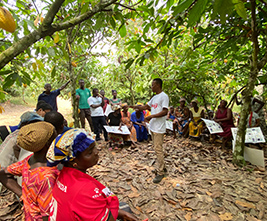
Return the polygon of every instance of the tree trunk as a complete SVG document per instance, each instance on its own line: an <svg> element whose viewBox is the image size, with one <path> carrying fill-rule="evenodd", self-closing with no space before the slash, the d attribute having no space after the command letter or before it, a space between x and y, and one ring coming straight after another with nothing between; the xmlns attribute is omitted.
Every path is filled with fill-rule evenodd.
<svg viewBox="0 0 267 221"><path fill-rule="evenodd" d="M239 122L236 140L235 148L233 156L233 162L238 165L242 166L245 162L243 157L244 153L244 149L245 139L247 120L249 113L249 108L251 105L252 92L253 92L255 86L255 82L257 78L258 74L258 52L259 48L258 43L258 36L256 28L257 27L256 22L256 17L255 13L256 9L256 4L255 0L250 0L251 4L251 11L252 19L251 23L252 37L253 50L252 55L251 67L250 76L248 80L247 86L244 92L246 93L243 96L243 103L240 115L241 115L240 121Z"/></svg>

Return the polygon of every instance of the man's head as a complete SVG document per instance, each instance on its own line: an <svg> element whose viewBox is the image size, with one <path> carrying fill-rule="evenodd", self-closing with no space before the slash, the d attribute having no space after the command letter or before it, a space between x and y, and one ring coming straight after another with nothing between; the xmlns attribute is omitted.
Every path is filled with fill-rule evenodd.
<svg viewBox="0 0 267 221"><path fill-rule="evenodd" d="M47 83L46 83L44 87L46 93L50 93L51 89L52 89L51 84Z"/></svg>
<svg viewBox="0 0 267 221"><path fill-rule="evenodd" d="M171 113L174 113L174 107L173 106L169 106L171 107L169 108Z"/></svg>
<svg viewBox="0 0 267 221"><path fill-rule="evenodd" d="M153 80L152 83L152 87L151 87L153 92L157 92L162 90L162 85L163 83L161 79L159 78L157 78Z"/></svg>
<svg viewBox="0 0 267 221"><path fill-rule="evenodd" d="M64 124L64 118L62 114L58 112L54 111L53 111L46 113L44 117L44 121L47 122L51 123L55 128L57 132L57 134L61 134L63 132Z"/></svg>
<svg viewBox="0 0 267 221"><path fill-rule="evenodd" d="M94 88L92 92L94 97L96 97L97 96L99 92L97 88Z"/></svg>
<svg viewBox="0 0 267 221"><path fill-rule="evenodd" d="M81 89L83 89L85 84L83 79L80 79L79 81L79 85Z"/></svg>
<svg viewBox="0 0 267 221"><path fill-rule="evenodd" d="M104 98L105 95L105 91L103 90L101 90L100 93Z"/></svg>
<svg viewBox="0 0 267 221"><path fill-rule="evenodd" d="M39 105L37 105L36 113L42 117L44 117L46 113L47 113L53 110L52 106L50 104L46 103L42 103Z"/></svg>

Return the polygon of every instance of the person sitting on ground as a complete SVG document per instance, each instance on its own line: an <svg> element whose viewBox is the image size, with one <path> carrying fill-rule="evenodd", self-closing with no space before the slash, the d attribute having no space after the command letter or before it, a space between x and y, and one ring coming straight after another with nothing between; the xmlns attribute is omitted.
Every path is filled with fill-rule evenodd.
<svg viewBox="0 0 267 221"><path fill-rule="evenodd" d="M111 112L108 116L107 122L109 126L119 126L119 131L122 125L122 121L121 118L122 118L120 110L121 107L118 105L113 105L112 108L113 112ZM114 149L122 148L123 146L123 135L119 134L111 133L107 134L109 135L110 147L110 151L114 146Z"/></svg>
<svg viewBox="0 0 267 221"><path fill-rule="evenodd" d="M214 121L220 124L224 132L216 134L224 138L223 139L222 147L226 147L225 146L230 139L232 138L232 134L231 129L233 127L235 127L233 121L233 115L231 109L227 108L227 101L223 100L220 103L218 110L216 112L215 116ZM214 141L214 136L212 136L212 141Z"/></svg>
<svg viewBox="0 0 267 221"><path fill-rule="evenodd" d="M137 221L137 219L134 215L119 209L119 200L110 190L94 178L87 174L87 170L98 163L99 157L95 141L93 136L82 129L72 129L57 137L51 145L47 153L48 166L55 166L62 162L64 166L59 175L57 182L53 190L53 196L50 211L50 221L83 220L99 220L114 221L118 218L127 221Z"/></svg>
<svg viewBox="0 0 267 221"><path fill-rule="evenodd" d="M56 179L59 173L57 167L47 167L46 153L50 145L57 134L53 125L46 122L37 122L25 126L20 129L17 140L17 144L18 146L34 153L23 160L4 168L0 172L0 180L2 184L20 197L22 197L25 220L47 220L49 213L49 206L52 196L52 190L56 181ZM14 176L22 176L22 186L21 188L15 179Z"/></svg>
<svg viewBox="0 0 267 221"><path fill-rule="evenodd" d="M249 108L249 114L247 120L247 128L258 127L260 126L260 118L258 114L256 112L252 111L251 105ZM238 125L239 123L239 117L238 119Z"/></svg>
<svg viewBox="0 0 267 221"><path fill-rule="evenodd" d="M114 104L121 105L121 99L117 98L117 91L116 90L112 90L112 94L113 98L109 100L111 106L116 105Z"/></svg>
<svg viewBox="0 0 267 221"><path fill-rule="evenodd" d="M184 137L186 137L188 134L188 130L189 122L190 112L188 107L184 107L183 110L183 114L181 115L179 114L178 116L183 116L176 118L173 122L173 128L174 138L176 138L176 134L175 129L177 129L178 133Z"/></svg>
<svg viewBox="0 0 267 221"><path fill-rule="evenodd" d="M4 142L0 145L0 163L1 167L6 167L18 161L20 152L20 148L17 145L17 138L19 133L19 129L28 124L37 122L42 121L44 119L35 112L31 112L29 111L24 113L23 113L20 118L21 120L17 130L8 135Z"/></svg>
<svg viewBox="0 0 267 221"><path fill-rule="evenodd" d="M53 109L51 105L47 103L42 103L44 102L40 103L38 106L37 104L36 113L42 117L44 117L46 113L51 112Z"/></svg>
<svg viewBox="0 0 267 221"><path fill-rule="evenodd" d="M178 117L183 117L184 113L184 108L186 107L185 102L186 104L186 99L185 98L181 98L179 101L180 104L177 109L178 109Z"/></svg>
<svg viewBox="0 0 267 221"><path fill-rule="evenodd" d="M42 117L44 117L45 113L51 111L52 109L51 105L48 104L44 101L40 101L37 103L36 110L35 108L36 113ZM1 126L0 127L0 136L2 140L2 143L6 138L6 137L15 131L19 128L19 125L14 126L10 126L5 125Z"/></svg>
<svg viewBox="0 0 267 221"><path fill-rule="evenodd" d="M136 146L137 139L135 127L134 127L132 122L131 119L131 115L129 111L128 112L128 107L127 103L123 103L125 104L122 104L122 110L121 114L122 118L121 119L123 124L127 126L131 134L129 135L123 135L123 139L125 143L130 142L131 142L134 147Z"/></svg>
<svg viewBox="0 0 267 221"><path fill-rule="evenodd" d="M165 120L171 120L171 121L175 120L175 115L174 108L175 107L171 106L169 108L168 116L167 114L167 119Z"/></svg>
<svg viewBox="0 0 267 221"><path fill-rule="evenodd" d="M202 122L201 118L204 118L204 108L198 106L198 101L196 100L192 100L192 107L190 110L190 115L191 121L189 124L189 136L192 137L199 138L203 128L203 120Z"/></svg>
<svg viewBox="0 0 267 221"><path fill-rule="evenodd" d="M138 110L140 109L135 109L135 110L131 115L131 121L132 121L136 131L137 136L137 140L140 142L148 139L148 134L147 127L144 121L144 116L143 111ZM137 102L137 106L142 106L138 104Z"/></svg>

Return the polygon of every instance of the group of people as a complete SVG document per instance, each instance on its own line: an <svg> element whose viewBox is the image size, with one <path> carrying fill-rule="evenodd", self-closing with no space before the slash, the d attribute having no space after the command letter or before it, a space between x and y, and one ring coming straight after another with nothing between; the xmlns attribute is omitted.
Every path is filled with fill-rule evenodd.
<svg viewBox="0 0 267 221"><path fill-rule="evenodd" d="M206 118L210 120L214 120L217 124L218 122L224 131L222 133L214 134L210 135L210 141L214 142L217 136L222 137L222 145L224 148L228 141L232 140L232 135L231 128L235 127L234 121L235 121L233 114L231 109L227 107L227 101L222 100L214 116L213 111L209 111L209 112L205 114L205 109L199 106L197 100L192 100L190 104L190 108L186 107L185 103L186 101L183 97L180 100L180 106L174 109L174 107L170 107L169 110L167 120L171 120L173 123L173 130L174 138L176 138L176 131L182 136L192 138L190 137L198 138L202 135L205 128L205 122L200 118ZM247 128L256 127L260 127L260 118L257 113L260 109L254 111L250 108L248 117L247 122ZM238 117L237 124L240 122Z"/></svg>
<svg viewBox="0 0 267 221"><path fill-rule="evenodd" d="M158 184L166 174L163 149L163 138L166 131L166 120L169 104L169 97L162 90L162 80L158 78L152 81L152 90L155 94L146 105L139 104L134 106L123 105L114 95L112 100L107 101L111 104L113 110L106 119L103 114L103 108L106 102L104 96L98 93L98 89L93 89L92 96L87 101L90 107L91 116L95 134L90 133L83 129L66 127L66 121L60 113L51 109L51 104L47 110L42 104L48 104L40 100L35 111L24 113L21 117L21 121L14 132L10 133L4 140L0 148L1 165L0 176L0 182L6 187L18 195L23 202L25 220L107 220L112 221L117 219L133 221L139 220L131 212L130 208L124 205L122 210L118 199L110 190L95 179L87 174L87 170L97 164L99 158L96 143L99 138L99 133L103 131L105 139L116 139L112 135L108 137L102 124L107 121L109 125L119 125L123 124L128 127L131 134L124 137L123 141L137 142L137 134L144 121L148 122L157 158L156 175L153 182ZM145 109L151 111L149 116L143 117ZM134 117L141 120L141 124L133 122ZM128 112L128 108L135 109L134 115ZM21 181L14 177L22 177Z"/></svg>

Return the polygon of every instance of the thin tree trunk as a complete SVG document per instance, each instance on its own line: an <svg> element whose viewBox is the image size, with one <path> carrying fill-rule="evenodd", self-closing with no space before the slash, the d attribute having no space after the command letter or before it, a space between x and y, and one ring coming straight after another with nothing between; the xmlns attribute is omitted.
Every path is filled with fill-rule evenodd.
<svg viewBox="0 0 267 221"><path fill-rule="evenodd" d="M256 17L255 13L256 9L256 4L255 0L250 0L251 4L251 9L252 19L251 23L252 37L253 50L252 54L252 58L250 76L248 80L247 86L244 92L245 92L243 102L244 100L243 105L241 111L241 117L239 122L237 135L236 139L235 150L233 156L233 162L238 165L242 166L245 162L243 157L244 153L245 135L246 131L247 120L249 113L249 108L251 105L252 92L253 92L258 74L258 52L259 48L258 43L258 36L256 28L257 26L256 21Z"/></svg>

